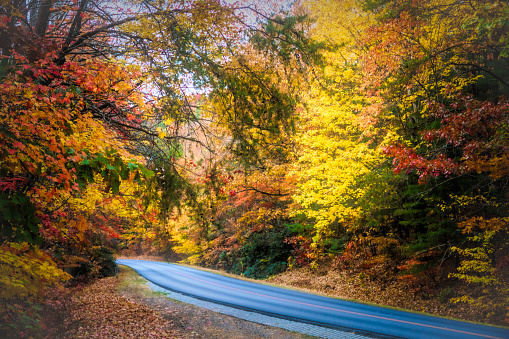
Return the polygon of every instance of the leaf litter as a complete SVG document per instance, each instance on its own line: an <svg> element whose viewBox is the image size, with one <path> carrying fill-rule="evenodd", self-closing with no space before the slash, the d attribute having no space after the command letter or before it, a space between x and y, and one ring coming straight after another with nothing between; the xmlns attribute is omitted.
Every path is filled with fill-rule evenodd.
<svg viewBox="0 0 509 339"><path fill-rule="evenodd" d="M52 324L52 335L45 338L65 338L87 339L98 338L184 338L222 339L235 338L257 339L262 338L276 338L287 339L314 338L303 334L258 324L169 299L160 293L154 292L148 287L145 280L129 269L122 267L119 276L100 279L82 288L75 288L73 292L67 294L65 319L57 324ZM65 326L64 330L56 328Z"/></svg>

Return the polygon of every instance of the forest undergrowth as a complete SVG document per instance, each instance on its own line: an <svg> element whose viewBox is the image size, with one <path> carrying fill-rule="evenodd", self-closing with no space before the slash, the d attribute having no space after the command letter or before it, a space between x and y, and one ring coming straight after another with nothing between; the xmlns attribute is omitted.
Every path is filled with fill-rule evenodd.
<svg viewBox="0 0 509 339"><path fill-rule="evenodd" d="M434 291L424 291L422 287L412 287L406 282L395 277L383 281L379 279L371 279L368 275L361 272L355 273L335 268L331 265L326 265L317 270L308 267L293 269L267 279L268 283L301 289L310 292L353 301L397 308L439 316L459 319L472 322L503 326L507 327L506 315L497 311L493 306L483 309L467 304L456 304L449 302L450 298L467 292L471 286L458 281L454 284L436 284ZM503 296L492 294L486 301L486 305L493 304L500 300Z"/></svg>

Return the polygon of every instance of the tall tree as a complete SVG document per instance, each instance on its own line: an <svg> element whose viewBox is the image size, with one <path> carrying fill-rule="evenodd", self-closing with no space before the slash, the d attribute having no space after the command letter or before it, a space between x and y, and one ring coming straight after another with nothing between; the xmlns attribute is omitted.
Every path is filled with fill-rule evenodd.
<svg viewBox="0 0 509 339"><path fill-rule="evenodd" d="M386 154L394 158L394 170L403 173L409 184L402 190L418 198L412 205L421 207L406 212L407 219L415 234L414 249L433 252L440 247L442 255L451 249L467 257L475 252L474 260L465 260L459 268L460 272L472 274L452 274L470 282L475 282L474 275L482 276L497 272L497 279L505 280L503 270L494 270L497 265L504 265L508 224L506 187L508 178L507 165L507 133L508 119L507 100L509 72L507 54L507 41L504 33L508 30L506 18L509 8L506 2L495 1L463 3L443 1L417 1L412 3L398 2L365 2L365 7L377 15L378 23L371 28L365 39L367 51L365 57L366 87L381 103L376 110L368 113L379 127L392 126L400 137L385 149ZM504 302L496 306L503 309L507 303L507 291L481 278L478 283L486 285L485 291L498 295ZM465 240L462 233L472 233L467 242L472 249L459 249L453 245ZM456 298L474 303L476 298ZM493 232L498 233L500 241L493 239ZM472 266L475 260L478 271Z"/></svg>
<svg viewBox="0 0 509 339"><path fill-rule="evenodd" d="M246 145L257 139L256 129L269 140L292 126L294 100L289 92L273 84L278 82L263 73L267 67L253 67L245 61L253 46L246 44L250 37L257 35L258 48L272 51L273 63L287 64L284 53L300 53L307 62L309 43L295 26L295 21L270 18L253 9L221 5L218 1L116 1L14 1L0 3L0 104L0 197L2 254L2 265L10 266L13 257L23 257L19 249L33 253L27 260L34 260L33 281L44 281L47 271L36 268L39 262L54 267L56 261L75 277L81 274L106 274L108 246L125 231L150 237L144 230L159 217L163 218L175 207L181 207L186 199L194 204L199 200L188 179L193 177L184 158L191 143L213 150L210 142L211 116L228 131L231 145ZM243 22L242 8L270 22L272 31ZM2 297L4 314L16 314L20 308L8 308L14 294L7 292ZM280 41L276 46L265 46L261 41L270 35ZM245 154L245 159L262 159L254 154L266 149L258 147ZM16 284L16 277L1 275L8 289ZM226 106L215 105L214 114L206 112L213 102L222 101ZM38 247L52 254L53 258L40 254ZM60 272L51 282L68 276ZM242 132L247 125L251 133ZM101 261L100 267L92 266Z"/></svg>

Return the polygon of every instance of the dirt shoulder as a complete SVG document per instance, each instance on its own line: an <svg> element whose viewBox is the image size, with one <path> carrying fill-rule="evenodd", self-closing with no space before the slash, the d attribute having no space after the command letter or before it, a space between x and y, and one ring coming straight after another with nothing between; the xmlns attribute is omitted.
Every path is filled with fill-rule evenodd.
<svg viewBox="0 0 509 339"><path fill-rule="evenodd" d="M218 313L192 305L179 302L165 297L163 293L153 292L148 286L145 280L131 269L121 265L118 277L103 278L80 290L76 290L69 301L69 315L65 321L67 328L54 334L54 338L204 338L244 338L248 339L263 338L314 338L309 336L259 324Z"/></svg>

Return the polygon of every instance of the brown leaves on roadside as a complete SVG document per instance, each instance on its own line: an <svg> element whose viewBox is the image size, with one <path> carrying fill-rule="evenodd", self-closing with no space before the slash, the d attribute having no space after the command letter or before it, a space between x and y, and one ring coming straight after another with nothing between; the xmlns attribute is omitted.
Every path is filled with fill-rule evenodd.
<svg viewBox="0 0 509 339"><path fill-rule="evenodd" d="M297 268L269 278L267 282L274 284L298 288L313 293L319 293L329 296L393 307L403 308L409 310L477 322L484 322L489 324L505 326L505 314L498 313L488 317L486 312L479 308L468 304L463 305L453 304L448 301L451 297L462 294L464 288L473 288L461 282L451 285L443 285L437 286L434 296L427 293L415 293L409 286L408 282L395 277L384 279L373 279L364 271L357 272L335 269L330 266L324 265L315 270L309 267ZM487 296L487 301L496 301L498 295ZM490 308L490 312L495 310Z"/></svg>
<svg viewBox="0 0 509 339"><path fill-rule="evenodd" d="M115 291L117 283L116 277L102 279L87 287L73 297L72 317L72 321L79 324L71 332L66 334L66 338L176 338L180 337L176 331L171 329L170 324L157 313L149 308L124 297L117 295Z"/></svg>

